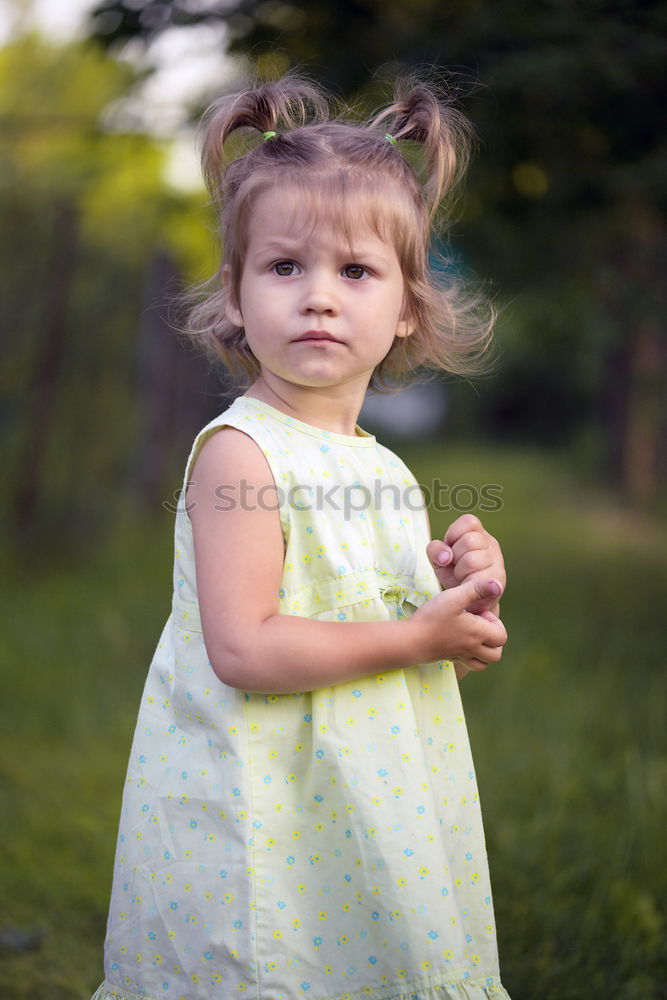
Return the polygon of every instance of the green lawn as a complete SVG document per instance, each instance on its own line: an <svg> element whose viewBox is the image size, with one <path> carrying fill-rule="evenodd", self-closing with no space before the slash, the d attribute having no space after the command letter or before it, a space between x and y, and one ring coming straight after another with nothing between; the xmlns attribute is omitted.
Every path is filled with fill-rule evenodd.
<svg viewBox="0 0 667 1000"><path fill-rule="evenodd" d="M462 683L480 783L494 886L504 981L514 1000L654 1000L667 997L667 853L664 832L667 827L666 675L663 669L667 596L667 530L618 510L604 497L577 488L562 463L542 455L501 451L476 454L414 450L408 458L422 482L502 484L503 509L485 516L486 525L504 541L510 581L502 612L511 637L501 664ZM42 935L30 950L0 947L0 996L5 1000L86 1000L101 978L101 953L121 790L138 699L149 660L170 604L171 516L163 511L152 524L125 527L110 546L83 565L17 575L4 603L5 625L0 641L0 808L3 819L0 877L0 926ZM442 532L456 513L432 513L433 532Z"/></svg>

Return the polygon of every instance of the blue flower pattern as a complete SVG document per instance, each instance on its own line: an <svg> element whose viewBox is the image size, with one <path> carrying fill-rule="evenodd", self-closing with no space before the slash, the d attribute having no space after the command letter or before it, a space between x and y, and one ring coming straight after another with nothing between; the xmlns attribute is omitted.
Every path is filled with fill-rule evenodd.
<svg viewBox="0 0 667 1000"><path fill-rule="evenodd" d="M425 1000L509 1000L499 980L492 902L475 777L456 679L450 663L417 665L307 694L265 695L244 693L221 684L209 665L199 623L191 527L184 509L176 515L174 604L151 664L138 719L124 794L106 946L105 979L97 1000L209 1000L251 995L262 1000L289 1000L302 995L335 1000L356 996L377 1000L400 995ZM347 518L331 506L316 511L283 503L279 512L287 549L279 594L281 612L327 621L396 620L409 615L439 589L425 553L429 533L424 512L372 506ZM186 471L186 482L198 449L209 435L229 424L255 439L286 496L292 486L310 485L310 498L339 484L415 486L415 479L400 460L363 431L351 438L304 425L256 400L242 397L198 435Z"/></svg>

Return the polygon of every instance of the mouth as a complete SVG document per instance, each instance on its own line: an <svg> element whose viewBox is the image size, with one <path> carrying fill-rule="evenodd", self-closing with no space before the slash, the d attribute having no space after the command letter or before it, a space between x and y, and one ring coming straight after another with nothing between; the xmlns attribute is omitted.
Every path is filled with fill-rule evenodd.
<svg viewBox="0 0 667 1000"><path fill-rule="evenodd" d="M319 342L326 343L342 343L327 331L323 330L310 330L295 339L295 342L304 342L315 343Z"/></svg>

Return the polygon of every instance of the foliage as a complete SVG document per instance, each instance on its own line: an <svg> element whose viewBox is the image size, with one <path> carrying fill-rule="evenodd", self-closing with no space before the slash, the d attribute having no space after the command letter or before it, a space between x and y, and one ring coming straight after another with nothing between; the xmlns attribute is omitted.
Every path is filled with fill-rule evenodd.
<svg viewBox="0 0 667 1000"><path fill-rule="evenodd" d="M210 244L205 235L193 243L191 232L181 237L178 227L184 216L202 201L188 200L170 189L165 179L166 150L146 135L123 131L113 111L138 77L127 63L110 59L89 42L55 45L38 36L29 34L0 49L0 128L6 139L0 148L1 195L28 212L69 200L81 215L84 237L96 251L123 257L134 269L139 268L158 241L171 247L186 272L199 274L210 261ZM22 235L9 229L8 239ZM26 261L19 256L17 266L26 267ZM201 232L202 224L192 231Z"/></svg>
<svg viewBox="0 0 667 1000"><path fill-rule="evenodd" d="M182 275L199 277L210 268L211 243L201 197L176 194L164 182L165 150L147 136L116 131L110 109L124 95L135 78L126 65L110 59L89 42L54 45L36 36L25 36L0 50L0 128L6 139L0 145L0 210L4 219L0 235L0 287L6 326L2 374L3 436L14 493L4 495L10 527L38 492L31 542L35 553L61 541L86 540L100 531L120 507L134 473L132 446L141 412L137 389L140 374L137 356L144 311L149 304L147 276L158 249L174 258Z"/></svg>
<svg viewBox="0 0 667 1000"><path fill-rule="evenodd" d="M605 497L575 488L566 467L558 461L496 449L478 454L443 447L406 456L425 485L435 477L454 483L501 483L504 509L485 517L504 542L511 581L502 611L511 636L502 664L461 682L484 807L504 978L513 1000L579 1000L583 995L635 1000L664 1000L667 965L665 942L666 861L664 836L667 759L663 714L666 681L662 663L663 627L655 609L667 601L667 535L649 521L624 514ZM137 705L148 663L170 603L171 517L166 511L150 522L128 522L83 563L67 562L39 573L26 568L8 596L0 652L4 666L0 689L0 802L6 822L0 878L0 925L46 932L40 950L0 952L0 992L5 1000L86 1000L101 979L102 946L121 790ZM434 531L441 532L455 512L432 513Z"/></svg>
<svg viewBox="0 0 667 1000"><path fill-rule="evenodd" d="M454 238L467 263L501 289L500 298L512 301L511 321L501 328L502 369L487 392L484 429L500 437L532 435L542 442L551 440L558 422L561 437L571 442L595 429L598 471L607 470L635 503L650 502L667 467L667 346L661 322L666 303L659 262L664 254L667 148L664 131L656 127L662 115L667 61L667 5L663 0L635 3L612 0L548 0L527 5L511 0L412 0L239 0L235 2L172 0L101 0L91 21L91 32L106 46L138 38L149 41L170 25L224 23L229 50L243 54L259 76L277 76L292 66L303 67L361 105L386 98L386 80L426 64L465 103L485 149L471 172L466 203ZM557 413L543 413L545 401L553 402Z"/></svg>

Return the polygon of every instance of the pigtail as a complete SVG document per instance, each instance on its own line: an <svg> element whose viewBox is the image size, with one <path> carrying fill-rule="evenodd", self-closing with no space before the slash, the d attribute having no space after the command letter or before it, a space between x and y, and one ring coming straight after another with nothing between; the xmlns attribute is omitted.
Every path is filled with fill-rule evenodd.
<svg viewBox="0 0 667 1000"><path fill-rule="evenodd" d="M374 388L392 387L426 369L462 374L479 371L491 334L493 314L482 297L468 296L451 268L432 268L429 236L437 210L448 204L468 162L472 130L451 99L428 84L410 78L398 84L393 104L368 121L360 122L355 114L331 113L330 100L316 86L292 72L284 78L217 99L204 117L201 143L203 172L217 211L221 254L218 273L204 286L189 313L186 330L191 337L235 373L255 379L262 369L236 319L240 304L240 288L248 237L248 224L258 193L284 183L287 203L338 230L352 246L355 226L359 222L396 247L405 283L405 313L414 329L409 337L398 337L374 372L371 383Z"/></svg>
<svg viewBox="0 0 667 1000"><path fill-rule="evenodd" d="M277 81L269 82L248 90L222 97L212 104L202 120L201 139L202 171L208 188L214 200L218 200L220 193L220 180L229 161L225 153L225 143L232 133L243 128L253 129L262 134L288 131L310 122L320 121L328 118L328 104L319 90L304 78L292 73Z"/></svg>
<svg viewBox="0 0 667 1000"><path fill-rule="evenodd" d="M431 88L408 78L397 83L394 103L378 115L372 122L373 127L382 126L383 131L388 132L395 141L406 140L423 144L425 156L425 174L424 191L433 216L445 196L452 192L465 171L469 158L471 142L471 127L465 116L454 107L451 101L439 98Z"/></svg>

